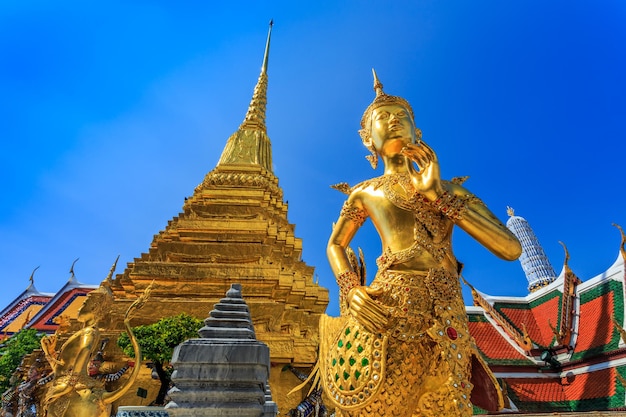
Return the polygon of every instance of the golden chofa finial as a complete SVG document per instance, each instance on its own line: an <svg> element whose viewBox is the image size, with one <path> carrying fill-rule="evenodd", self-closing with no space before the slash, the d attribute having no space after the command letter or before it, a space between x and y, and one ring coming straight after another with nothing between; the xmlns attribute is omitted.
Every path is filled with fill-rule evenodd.
<svg viewBox="0 0 626 417"><path fill-rule="evenodd" d="M507 214L511 217L515 216L514 215L514 209L512 207L508 206L507 207Z"/></svg>
<svg viewBox="0 0 626 417"><path fill-rule="evenodd" d="M569 252L565 244L561 241L560 241L557 243L561 244L563 248L565 253L564 266L567 268L570 257Z"/></svg>
<svg viewBox="0 0 626 417"><path fill-rule="evenodd" d="M30 285L34 285L34 275L36 270L39 269L40 266L37 266L32 272L29 278L29 281Z"/></svg>
<svg viewBox="0 0 626 417"><path fill-rule="evenodd" d="M71 276L71 278L75 278L74 267L76 263L79 259L80 258L76 258L73 262L70 268L69 272Z"/></svg>
<svg viewBox="0 0 626 417"><path fill-rule="evenodd" d="M612 224L619 230L621 235L620 252L624 261L626 261L626 235L624 231L621 226L615 223Z"/></svg>

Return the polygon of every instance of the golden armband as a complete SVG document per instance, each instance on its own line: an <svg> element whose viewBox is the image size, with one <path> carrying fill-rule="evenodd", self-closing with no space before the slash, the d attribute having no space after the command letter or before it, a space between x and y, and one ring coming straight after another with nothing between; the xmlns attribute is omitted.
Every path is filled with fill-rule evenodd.
<svg viewBox="0 0 626 417"><path fill-rule="evenodd" d="M340 216L344 217L353 221L357 226L361 226L367 218L367 214L365 210L359 207L353 205L353 203L346 201L344 204L340 213Z"/></svg>

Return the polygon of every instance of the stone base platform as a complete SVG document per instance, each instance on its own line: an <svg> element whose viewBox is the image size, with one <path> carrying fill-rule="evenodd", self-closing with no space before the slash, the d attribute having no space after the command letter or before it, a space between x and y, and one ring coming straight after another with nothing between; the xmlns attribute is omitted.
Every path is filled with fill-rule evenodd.
<svg viewBox="0 0 626 417"><path fill-rule="evenodd" d="M140 406L120 406L116 415L116 417L170 417L166 410L162 407Z"/></svg>
<svg viewBox="0 0 626 417"><path fill-rule="evenodd" d="M498 415L496 416L535 417L626 417L626 411L589 411L587 412L571 412L561 413L557 412L535 413L528 414L526 413L506 413L488 414L489 416Z"/></svg>

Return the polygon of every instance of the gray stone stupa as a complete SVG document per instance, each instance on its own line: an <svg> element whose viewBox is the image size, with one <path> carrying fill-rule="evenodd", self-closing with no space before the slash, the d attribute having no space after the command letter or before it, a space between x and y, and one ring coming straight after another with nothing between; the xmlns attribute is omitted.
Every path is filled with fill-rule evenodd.
<svg viewBox="0 0 626 417"><path fill-rule="evenodd" d="M223 299L215 305L203 328L199 330L200 338L187 340L175 349L172 361L174 369L172 380L175 385L169 392L172 401L165 407L171 417L239 416L244 417L274 417L277 413L277 404L272 401L268 383L270 364L269 347L256 339L247 304L242 297L240 284L233 284Z"/></svg>

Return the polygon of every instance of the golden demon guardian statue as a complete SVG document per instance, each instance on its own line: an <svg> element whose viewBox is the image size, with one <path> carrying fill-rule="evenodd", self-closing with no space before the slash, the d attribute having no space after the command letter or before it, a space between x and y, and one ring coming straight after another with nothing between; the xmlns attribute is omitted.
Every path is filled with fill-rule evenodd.
<svg viewBox="0 0 626 417"><path fill-rule="evenodd" d="M374 72L375 98L362 117L360 134L364 144L373 153L368 158L375 169L379 158L384 162L384 174L351 187L342 186L348 196L328 242L327 256L340 288L341 317L323 317L320 326L321 339L318 377L339 415L408 416L470 416L473 410L470 398L479 406L490 409L503 408L503 398L496 381L484 362L474 355L475 345L468 331L467 319L459 281L460 266L451 250L452 226L457 225L500 258L514 261L522 252L517 239L491 212L484 204L456 181L442 181L436 153L421 139L421 131L415 127L412 108L405 99L385 94ZM359 265L349 245L359 228L369 216L379 234L384 251L377 261L378 272L370 286L365 285L364 264Z"/></svg>
<svg viewBox="0 0 626 417"><path fill-rule="evenodd" d="M57 355L55 350L56 336L45 336L41 342L43 351L54 372L54 378L48 384L42 406L44 417L109 417L111 404L122 396L133 384L141 367L141 351L130 326L130 321L134 312L143 306L149 295L152 286L149 286L139 298L134 301L125 314L124 323L134 348L137 363L127 381L119 388L112 392L107 392L104 387L104 381L89 376L89 365L100 344L100 330L98 326L109 310L113 300L113 294L110 288L110 280L114 267L108 277L103 281L98 289L91 292L78 312L77 321L84 323L84 327L71 335L63 345Z"/></svg>

